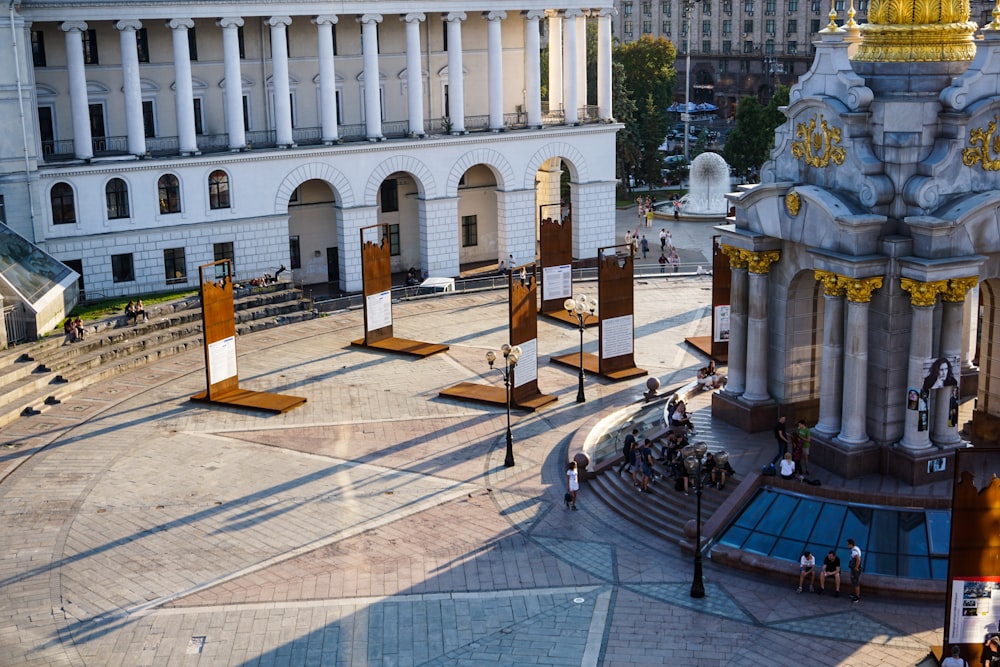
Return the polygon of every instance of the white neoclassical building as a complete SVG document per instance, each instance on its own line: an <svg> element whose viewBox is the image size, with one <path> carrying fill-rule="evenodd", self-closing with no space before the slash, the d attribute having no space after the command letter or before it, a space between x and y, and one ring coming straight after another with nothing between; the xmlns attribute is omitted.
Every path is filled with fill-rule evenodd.
<svg viewBox="0 0 1000 667"><path fill-rule="evenodd" d="M389 224L394 271L416 266L433 276L457 276L461 264L513 257L520 263L534 258L538 215L559 204L568 183L575 257L587 258L614 241L615 125L611 112L611 8L568 2L558 6L527 0L518 3L422 1L268 2L228 3L21 0L0 21L0 114L0 201L5 225L80 274L86 291L118 296L197 284L197 266L221 258L233 258L238 276L249 277L287 265L296 279L308 283L336 281L345 292L361 288L359 229L379 223ZM598 35L598 76L587 84L585 53L587 23L593 23ZM540 50L551 34L555 62L546 72L557 79L542 98Z"/></svg>

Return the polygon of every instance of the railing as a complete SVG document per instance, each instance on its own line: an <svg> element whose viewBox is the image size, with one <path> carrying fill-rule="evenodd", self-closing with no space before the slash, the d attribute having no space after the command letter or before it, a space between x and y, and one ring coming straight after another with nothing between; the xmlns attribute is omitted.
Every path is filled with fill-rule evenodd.
<svg viewBox="0 0 1000 667"><path fill-rule="evenodd" d="M25 320L25 309L23 304L19 302L8 306L3 306L3 317L7 340L8 345L21 343L28 340L28 330Z"/></svg>

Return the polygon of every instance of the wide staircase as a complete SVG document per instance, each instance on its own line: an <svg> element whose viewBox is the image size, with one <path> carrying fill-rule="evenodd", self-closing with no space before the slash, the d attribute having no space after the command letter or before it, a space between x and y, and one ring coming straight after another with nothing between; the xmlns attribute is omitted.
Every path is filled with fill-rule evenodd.
<svg viewBox="0 0 1000 667"><path fill-rule="evenodd" d="M90 385L162 358L201 347L203 341L201 299L196 296L147 307L147 320L133 324L122 315L98 321L84 322L86 333L82 340L70 343L62 333L53 333L38 341L0 351L0 428L18 419L38 415ZM311 301L289 283L278 283L270 286L237 289L234 296L237 335L314 318L317 314Z"/></svg>
<svg viewBox="0 0 1000 667"><path fill-rule="evenodd" d="M621 462L619 456L614 465L605 467L588 483L594 494L622 517L674 543L685 541L694 542L693 537L685 537L685 526L696 517L696 495L692 487L689 495L675 489L675 480L669 476L665 465L657 460L654 471L660 476L650 488L652 493L641 493L634 487L629 473L616 474ZM730 462L737 473L734 479L728 479L724 489L705 487L702 496L702 524L706 522L732 492L755 463L753 455L741 441L746 438L745 434L728 425L711 421L710 392L694 393L687 402L691 420L696 430L695 435L689 437L690 442L706 441L711 453L724 449L730 454ZM654 434L654 457L660 457L663 430Z"/></svg>

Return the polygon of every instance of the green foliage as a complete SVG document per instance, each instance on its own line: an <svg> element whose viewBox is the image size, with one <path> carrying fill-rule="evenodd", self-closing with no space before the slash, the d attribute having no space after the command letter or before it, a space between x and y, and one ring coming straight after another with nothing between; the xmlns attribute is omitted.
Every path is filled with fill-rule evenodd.
<svg viewBox="0 0 1000 667"><path fill-rule="evenodd" d="M728 136L723 151L723 155L736 175L749 176L757 172L767 160L774 145L775 130L784 123L786 118L779 108L788 105L789 95L789 88L780 85L768 105L763 107L755 96L741 99L737 107L735 126Z"/></svg>

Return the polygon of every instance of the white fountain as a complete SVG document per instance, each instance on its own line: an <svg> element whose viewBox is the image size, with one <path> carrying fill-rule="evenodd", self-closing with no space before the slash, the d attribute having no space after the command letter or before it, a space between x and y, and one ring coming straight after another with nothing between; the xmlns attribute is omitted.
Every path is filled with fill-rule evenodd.
<svg viewBox="0 0 1000 667"><path fill-rule="evenodd" d="M731 191L730 168L721 155L711 152L706 152L695 157L690 166L689 175L690 190L681 200L682 214L686 216L725 217L728 212L728 202L724 196Z"/></svg>

